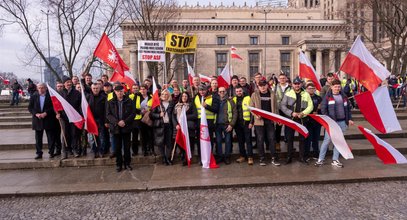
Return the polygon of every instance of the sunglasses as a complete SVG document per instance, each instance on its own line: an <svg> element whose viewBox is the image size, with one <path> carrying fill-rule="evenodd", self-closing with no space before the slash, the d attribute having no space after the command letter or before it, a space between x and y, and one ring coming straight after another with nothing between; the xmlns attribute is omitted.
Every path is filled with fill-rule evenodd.
<svg viewBox="0 0 407 220"><path fill-rule="evenodd" d="M219 91L219 93L225 93L227 91Z"/></svg>

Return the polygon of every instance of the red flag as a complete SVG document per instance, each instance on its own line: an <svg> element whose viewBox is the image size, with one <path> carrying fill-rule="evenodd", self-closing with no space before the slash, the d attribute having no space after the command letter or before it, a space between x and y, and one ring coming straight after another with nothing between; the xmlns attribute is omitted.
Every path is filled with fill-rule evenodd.
<svg viewBox="0 0 407 220"><path fill-rule="evenodd" d="M10 83L10 81L6 79L4 79L4 78L0 76L0 78L2 81L4 85L9 85Z"/></svg>
<svg viewBox="0 0 407 220"><path fill-rule="evenodd" d="M236 49L233 45L230 49L231 54L231 58L243 60L242 57L241 57L236 53Z"/></svg>
<svg viewBox="0 0 407 220"><path fill-rule="evenodd" d="M47 84L48 90L50 94L51 99L53 103L54 109L56 111L64 111L69 120L69 122L74 123L77 128L82 129L84 121L83 118L70 104L51 87Z"/></svg>
<svg viewBox="0 0 407 220"><path fill-rule="evenodd" d="M373 92L379 87L380 83L390 75L390 73L379 61L374 58L365 46L361 40L359 35L355 41L340 68L340 70L352 76L362 84L366 88L370 91Z"/></svg>
<svg viewBox="0 0 407 220"><path fill-rule="evenodd" d="M176 139L176 143L185 150L186 154L186 156L185 154L188 164L189 167L192 157L189 139L189 135L187 121L185 106L182 109L181 114L178 120L178 124L180 125L180 129L178 131L177 129Z"/></svg>
<svg viewBox="0 0 407 220"><path fill-rule="evenodd" d="M102 60L111 67L117 72L121 75L124 76L124 71L129 70L128 66L127 66L121 58L115 47L105 33L103 33L102 37L96 48L94 52L94 56L95 56Z"/></svg>
<svg viewBox="0 0 407 220"><path fill-rule="evenodd" d="M201 157L202 167L205 168L209 168L214 169L219 167L216 163L216 161L212 153L211 141L210 139L208 125L206 117L206 113L205 109L202 104L201 106L201 110L200 129L200 137ZM201 101L203 102L203 97Z"/></svg>
<svg viewBox="0 0 407 220"><path fill-rule="evenodd" d="M308 138L309 133L306 127L294 121L280 115L276 114L266 111L253 107L248 106L249 110L254 114L266 119L271 120L276 122L281 123L293 129L306 138L307 136Z"/></svg>
<svg viewBox="0 0 407 220"><path fill-rule="evenodd" d="M355 99L361 112L367 121L375 128L382 133L388 133L396 131L402 130L400 124L398 120L391 101L388 90L386 86L381 86L373 92L368 91L355 95Z"/></svg>
<svg viewBox="0 0 407 220"><path fill-rule="evenodd" d="M309 79L313 82L315 86L318 91L321 91L320 78L318 74L316 74L316 72L314 68L311 63L302 51L300 51L299 56L300 68L299 75L301 78L305 78Z"/></svg>
<svg viewBox="0 0 407 220"><path fill-rule="evenodd" d="M377 155L382 161L385 164L402 164L407 163L407 159L396 149L392 146L378 137L371 131L361 126L358 126L359 129L373 146Z"/></svg>
<svg viewBox="0 0 407 220"><path fill-rule="evenodd" d="M310 114L308 115L324 127L328 133L331 138L332 142L341 155L346 159L352 159L354 158L350 148L347 143L344 137L344 135L340 127L337 123L337 122L330 118L329 116L325 115L320 115Z"/></svg>
<svg viewBox="0 0 407 220"><path fill-rule="evenodd" d="M231 83L231 77L229 69L229 65L228 62L217 79L218 83L218 87L223 87L227 89Z"/></svg>
<svg viewBox="0 0 407 220"><path fill-rule="evenodd" d="M159 89L158 91L154 77L152 77L153 85L153 89L152 93L153 91L152 104L151 109L153 109L158 106L160 105Z"/></svg>
<svg viewBox="0 0 407 220"><path fill-rule="evenodd" d="M118 81L127 85L131 87L132 85L137 84L137 83L133 76L129 71L125 71L124 74L124 76L121 75L116 72L115 71L109 81L111 82L115 82Z"/></svg>
<svg viewBox="0 0 407 220"><path fill-rule="evenodd" d="M81 84L82 89L81 92L81 106L84 119L85 120L84 127L88 132L89 133L96 135L98 135L98 127L95 120L90 108L90 107L87 101L84 93L84 89Z"/></svg>
<svg viewBox="0 0 407 220"><path fill-rule="evenodd" d="M212 79L212 78L202 74L199 74L200 80L202 82L206 82L210 83Z"/></svg>

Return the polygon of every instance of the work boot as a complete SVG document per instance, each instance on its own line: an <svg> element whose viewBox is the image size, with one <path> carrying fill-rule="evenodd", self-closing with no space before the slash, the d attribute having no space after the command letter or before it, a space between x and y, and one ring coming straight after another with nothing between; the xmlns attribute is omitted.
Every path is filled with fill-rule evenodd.
<svg viewBox="0 0 407 220"><path fill-rule="evenodd" d="M235 161L238 163L246 162L244 161L246 160L245 157L241 156Z"/></svg>
<svg viewBox="0 0 407 220"><path fill-rule="evenodd" d="M249 157L248 160L248 165L253 165L254 163L253 158Z"/></svg>

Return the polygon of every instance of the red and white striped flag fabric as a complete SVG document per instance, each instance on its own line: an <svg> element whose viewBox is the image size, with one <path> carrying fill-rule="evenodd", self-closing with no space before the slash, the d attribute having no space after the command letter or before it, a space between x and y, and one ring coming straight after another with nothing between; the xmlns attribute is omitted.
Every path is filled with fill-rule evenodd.
<svg viewBox="0 0 407 220"><path fill-rule="evenodd" d="M201 74L199 74L200 80L202 82L206 82L210 83L212 79L209 77L205 75Z"/></svg>
<svg viewBox="0 0 407 220"><path fill-rule="evenodd" d="M305 78L311 80L314 84L317 90L320 91L321 91L320 77L319 74L317 74L314 68L311 63L302 51L300 51L299 56L299 63L300 63L299 67L300 71L299 70L299 75L301 78Z"/></svg>
<svg viewBox="0 0 407 220"><path fill-rule="evenodd" d="M118 81L122 83L124 83L130 87L137 83L132 74L128 71L124 71L124 75L123 76L121 75L116 71L116 73L115 71L109 81L111 82L115 82Z"/></svg>
<svg viewBox="0 0 407 220"><path fill-rule="evenodd" d="M329 116L325 115L321 115L309 114L310 118L311 117L325 128L329 135L335 147L339 152L345 159L353 159L354 157L349 146L348 145L344 137L344 135L339 125L332 119Z"/></svg>
<svg viewBox="0 0 407 220"><path fill-rule="evenodd" d="M229 64L228 62L217 79L218 83L218 87L223 87L227 89L231 83L231 77L229 69Z"/></svg>
<svg viewBox="0 0 407 220"><path fill-rule="evenodd" d="M390 72L377 60L370 53L363 43L359 35L355 41L340 68L340 70L352 76L362 84L366 88L370 91L373 92L378 88L381 82L385 79L390 76Z"/></svg>
<svg viewBox="0 0 407 220"><path fill-rule="evenodd" d="M367 121L375 128L382 133L388 133L402 130L391 101L388 90L386 86L382 86L377 88L373 93L369 91L365 92L355 95L355 99L361 112Z"/></svg>
<svg viewBox="0 0 407 220"><path fill-rule="evenodd" d="M152 93L153 91L152 104L151 109L153 109L158 106L160 105L159 89L158 91L154 77L152 77L153 84L153 88Z"/></svg>
<svg viewBox="0 0 407 220"><path fill-rule="evenodd" d="M371 131L361 126L358 126L359 129L369 141L373 146L377 155L384 164L403 164L407 163L407 159L396 149L392 146L378 137Z"/></svg>
<svg viewBox="0 0 407 220"><path fill-rule="evenodd" d="M83 118L69 103L51 87L47 84L48 90L50 94L51 99L53 103L54 108L55 111L59 111L63 110L67 116L69 120L69 122L74 123L76 127L77 127L82 130L84 121Z"/></svg>
<svg viewBox="0 0 407 220"><path fill-rule="evenodd" d="M197 76L196 75L193 69L189 64L188 60L186 59L185 59L187 66L188 73L188 77L190 85L193 85L193 77Z"/></svg>
<svg viewBox="0 0 407 220"><path fill-rule="evenodd" d="M81 91L81 105L84 121L84 129L88 131L88 133L96 135L98 135L98 127L95 120L85 96L84 89L82 83L80 82L82 88Z"/></svg>
<svg viewBox="0 0 407 220"><path fill-rule="evenodd" d="M175 140L178 145L184 149L186 153L186 157L188 164L188 166L190 166L192 155L190 145L188 128L187 121L185 106L183 106L182 109L180 116L178 119L178 123L181 129L177 130L176 138Z"/></svg>
<svg viewBox="0 0 407 220"><path fill-rule="evenodd" d="M239 56L236 52L237 49L233 46L230 48L231 56L231 58L234 59L238 59L243 60L241 56Z"/></svg>
<svg viewBox="0 0 407 220"><path fill-rule="evenodd" d="M285 125L293 129L306 138L309 134L309 132L306 127L292 120L277 114L272 113L267 111L262 110L254 107L248 106L249 110L254 114L263 118L277 122Z"/></svg>
<svg viewBox="0 0 407 220"><path fill-rule="evenodd" d="M200 139L201 157L202 167L205 168L209 168L213 169L219 167L216 163L216 162L211 150L212 149L207 120L205 108L201 104L201 110L200 131ZM202 102L204 101L202 96Z"/></svg>

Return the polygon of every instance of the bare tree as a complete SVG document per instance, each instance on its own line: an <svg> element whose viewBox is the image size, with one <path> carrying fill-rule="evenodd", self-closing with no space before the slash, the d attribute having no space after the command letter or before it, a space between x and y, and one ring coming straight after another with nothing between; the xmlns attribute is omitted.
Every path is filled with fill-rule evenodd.
<svg viewBox="0 0 407 220"><path fill-rule="evenodd" d="M136 32L134 38L137 40L164 40L165 35L170 28L170 24L175 24L177 20L179 9L176 0L125 0L126 9L130 20L135 27ZM169 56L171 57L167 59L166 68L163 64L159 65L155 62L147 62L150 74L158 78L158 72L163 72L165 67L169 73L170 69L171 63L176 58Z"/></svg>
<svg viewBox="0 0 407 220"><path fill-rule="evenodd" d="M354 35L360 34L367 43L371 45L373 54L386 63L387 69L393 74L405 74L407 66L407 1L403 0L354 0L347 3L347 8L342 12L345 19L348 33L349 34L353 32Z"/></svg>
<svg viewBox="0 0 407 220"><path fill-rule="evenodd" d="M45 64L58 79L60 78L55 69L51 66L50 61L47 57L41 38L41 35L44 30L44 21L35 18L35 11L29 9L33 8L47 11L49 16L55 21L57 31L56 35L59 41L56 47L58 52L62 58L66 70L72 78L74 74L75 68L78 62L78 57L81 53L84 43L92 36L96 35L100 36L103 31L112 33L117 30L118 21L122 16L118 11L121 6L122 1L108 0L40 0L33 1L21 0L2 0L0 3L0 9L7 17L7 22L11 22L18 25L28 38L30 43L37 55L39 55Z"/></svg>

